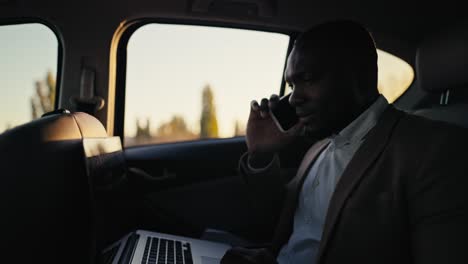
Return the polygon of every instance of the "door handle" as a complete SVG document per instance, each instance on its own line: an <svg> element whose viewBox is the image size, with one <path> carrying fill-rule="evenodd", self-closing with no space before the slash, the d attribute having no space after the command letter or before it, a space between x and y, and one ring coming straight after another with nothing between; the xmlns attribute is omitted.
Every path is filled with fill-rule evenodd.
<svg viewBox="0 0 468 264"><path fill-rule="evenodd" d="M154 183L162 182L163 181L172 180L176 178L176 173L170 173L168 169L166 168L163 169L163 174L160 176L154 176L148 173L142 169L133 167L129 167L131 168L128 168L128 174L129 178L134 179L141 182Z"/></svg>

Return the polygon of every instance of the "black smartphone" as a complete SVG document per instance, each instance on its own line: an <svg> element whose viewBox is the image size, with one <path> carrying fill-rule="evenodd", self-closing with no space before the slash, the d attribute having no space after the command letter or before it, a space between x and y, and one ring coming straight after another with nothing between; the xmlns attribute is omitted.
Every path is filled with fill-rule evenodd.
<svg viewBox="0 0 468 264"><path fill-rule="evenodd" d="M289 102L289 98L291 94L286 95L279 99L279 101L276 107L272 110L270 110L272 118L278 127L282 132L286 132L290 129L296 124L298 123L299 119L297 115L296 114L295 108L290 105Z"/></svg>

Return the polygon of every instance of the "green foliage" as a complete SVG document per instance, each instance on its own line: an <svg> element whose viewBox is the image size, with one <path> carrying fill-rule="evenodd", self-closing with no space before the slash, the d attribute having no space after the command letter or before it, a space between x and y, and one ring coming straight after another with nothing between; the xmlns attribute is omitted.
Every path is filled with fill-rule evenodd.
<svg viewBox="0 0 468 264"><path fill-rule="evenodd" d="M174 115L170 121L166 123L161 124L158 129L157 132L156 136L161 137L173 137L177 138L183 136L193 136L193 134L189 129L184 118L180 116L176 115Z"/></svg>
<svg viewBox="0 0 468 264"><path fill-rule="evenodd" d="M56 81L51 71L48 71L47 74L46 81L49 92L49 100L51 103L53 109L53 105L54 107L56 96Z"/></svg>
<svg viewBox="0 0 468 264"><path fill-rule="evenodd" d="M200 138L214 138L218 137L218 126L214 101L214 96L211 88L208 84L203 90L202 95L202 111L200 121Z"/></svg>
<svg viewBox="0 0 468 264"><path fill-rule="evenodd" d="M245 135L245 130L240 121L238 120L235 121L234 132L234 136L240 136Z"/></svg>
<svg viewBox="0 0 468 264"><path fill-rule="evenodd" d="M150 127L150 122L149 117L146 121L146 126L140 126L140 123L138 118L136 121L136 126L137 128L136 135L135 137L139 139L146 139L151 138Z"/></svg>
<svg viewBox="0 0 468 264"><path fill-rule="evenodd" d="M32 96L31 101L32 118L35 119L39 118L43 114L54 110L55 99L56 91L56 84L55 79L51 71L48 71L46 75L44 80L38 81L35 82L35 94Z"/></svg>
<svg viewBox="0 0 468 264"><path fill-rule="evenodd" d="M137 145L179 141L192 140L199 138L214 138L218 137L218 125L216 116L216 112L213 93L211 88L208 84L202 91L202 109L200 121L200 134L194 133L187 124L183 116L175 115L168 121L161 123L155 131L151 132L150 127L151 127L149 118L147 119L145 124L142 124L138 119L136 122L136 133L135 137L131 139L127 139L127 145ZM237 133L243 134L239 124L236 129Z"/></svg>

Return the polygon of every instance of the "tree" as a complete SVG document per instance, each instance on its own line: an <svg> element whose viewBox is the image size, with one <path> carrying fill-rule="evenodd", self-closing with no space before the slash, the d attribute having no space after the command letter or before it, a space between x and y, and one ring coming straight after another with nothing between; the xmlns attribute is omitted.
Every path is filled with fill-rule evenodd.
<svg viewBox="0 0 468 264"><path fill-rule="evenodd" d="M245 130L240 121L238 120L235 121L234 130L234 136L240 136L245 135Z"/></svg>
<svg viewBox="0 0 468 264"><path fill-rule="evenodd" d="M155 134L159 137L177 136L180 135L191 134L193 133L189 130L183 117L176 115L174 115L170 121L165 123L161 124L157 130L157 134Z"/></svg>
<svg viewBox="0 0 468 264"><path fill-rule="evenodd" d="M174 115L170 121L163 123L158 127L156 135L156 140L159 142L169 142L194 139L196 138L196 134L191 131L187 125L185 120L182 116Z"/></svg>
<svg viewBox="0 0 468 264"><path fill-rule="evenodd" d="M5 130L2 132L5 132L11 129L12 127L13 126L9 123L7 123L5 127Z"/></svg>
<svg viewBox="0 0 468 264"><path fill-rule="evenodd" d="M150 127L150 121L148 117L146 120L146 126L140 126L140 121L138 118L136 121L136 125L137 129L135 137L138 140L145 140L151 138Z"/></svg>
<svg viewBox="0 0 468 264"><path fill-rule="evenodd" d="M56 84L55 79L51 71L48 71L44 80L38 81L35 82L35 93L31 99L32 118L35 119L39 118L43 114L52 111L54 108L55 99L56 91Z"/></svg>
<svg viewBox="0 0 468 264"><path fill-rule="evenodd" d="M218 126L214 101L214 98L212 90L210 86L206 85L202 93L202 111L200 121L200 138L213 138L218 137Z"/></svg>

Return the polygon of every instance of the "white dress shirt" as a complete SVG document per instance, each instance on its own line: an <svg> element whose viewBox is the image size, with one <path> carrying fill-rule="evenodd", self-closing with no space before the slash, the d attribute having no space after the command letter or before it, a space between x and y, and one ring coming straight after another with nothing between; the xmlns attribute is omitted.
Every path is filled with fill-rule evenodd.
<svg viewBox="0 0 468 264"><path fill-rule="evenodd" d="M342 175L344 170L357 150L361 145L370 129L375 125L388 104L384 97L380 96L369 108L339 133L330 137L330 144L324 149L308 172L301 189L297 208L294 217L293 230L288 242L281 249L277 259L279 264L297 264L306 263L311 264L315 263L316 257L320 243L329 202L334 191L335 187Z"/></svg>

